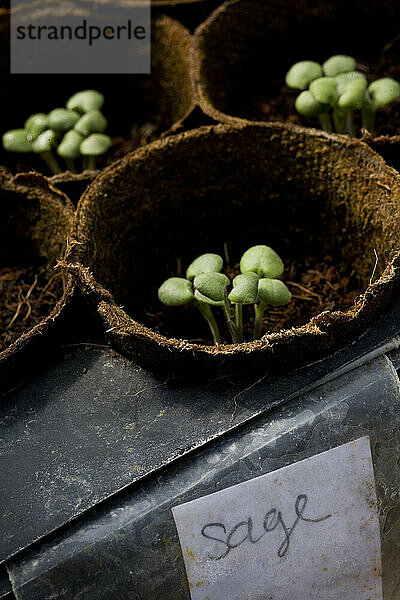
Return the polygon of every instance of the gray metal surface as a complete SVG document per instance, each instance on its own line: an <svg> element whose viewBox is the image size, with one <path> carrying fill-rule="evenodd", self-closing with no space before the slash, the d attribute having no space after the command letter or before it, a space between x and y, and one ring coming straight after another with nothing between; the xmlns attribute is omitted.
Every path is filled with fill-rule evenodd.
<svg viewBox="0 0 400 600"><path fill-rule="evenodd" d="M18 600L82 599L89 600L165 600L169 598L188 600L189 596L181 553L171 512L173 506L281 467L361 436L368 435L371 442L377 488L382 539L385 600L397 600L400 596L400 465L398 460L400 445L400 393L398 376L390 360L383 356L293 401L205 448L132 487L55 536L7 564Z"/></svg>

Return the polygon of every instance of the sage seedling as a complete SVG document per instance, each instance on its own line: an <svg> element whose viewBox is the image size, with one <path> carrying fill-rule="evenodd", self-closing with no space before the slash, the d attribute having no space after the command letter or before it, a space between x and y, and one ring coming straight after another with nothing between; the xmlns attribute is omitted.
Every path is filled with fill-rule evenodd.
<svg viewBox="0 0 400 600"><path fill-rule="evenodd" d="M262 328L262 320L267 306L281 306L290 302L292 295L286 285L281 280L275 279L261 278L258 283L258 302L255 306L255 315L253 336L255 340L260 337Z"/></svg>
<svg viewBox="0 0 400 600"><path fill-rule="evenodd" d="M222 308L228 330L233 343L243 342L243 306L253 304L255 309L254 332L254 340L261 335L263 316L267 305L277 306L288 303L291 298L291 293L282 281L276 279L283 274L284 265L278 254L270 247L263 245L259 245L249 248L243 255L240 262L241 273L233 279L232 284L227 276L220 272L223 266L223 258L216 254L204 254L195 259L189 266L186 272L186 278L169 278L160 287L158 293L159 298L165 305L176 306L191 303L197 306L207 320L213 335L214 343L220 343L221 339L218 326L210 307L218 307Z"/></svg>
<svg viewBox="0 0 400 600"><path fill-rule="evenodd" d="M104 101L103 94L94 90L85 90L75 94L68 100L66 108L58 108L51 110L49 114L41 113L32 114L25 122L24 129L11 130L5 133L2 138L3 147L10 152L26 153L34 152L40 155L53 173L60 173L61 169L52 151L54 151L65 160L67 166L71 171L76 172L74 160L82 157L84 168L95 168L95 157L106 153L111 145L111 139L104 133L107 127L107 120L100 111Z"/></svg>
<svg viewBox="0 0 400 600"><path fill-rule="evenodd" d="M43 113L35 113L28 118L25 123L24 127L26 131L28 139L32 141L34 140L43 132L48 128L48 120L47 116Z"/></svg>
<svg viewBox="0 0 400 600"><path fill-rule="evenodd" d="M16 129L5 132L2 137L2 141L3 147L7 150L11 152L24 153L28 153L32 152L32 145L31 141L27 138L27 131L24 129Z"/></svg>
<svg viewBox="0 0 400 600"><path fill-rule="evenodd" d="M85 113L95 109L100 110L104 103L104 96L99 92L95 90L84 90L74 94L74 95L69 98L66 105L67 109Z"/></svg>
<svg viewBox="0 0 400 600"><path fill-rule="evenodd" d="M259 277L277 278L282 275L284 268L283 262L277 253L271 248L265 245L257 245L247 250L243 255L240 261L240 269L241 273L249 272L249 271L257 273Z"/></svg>
<svg viewBox="0 0 400 600"><path fill-rule="evenodd" d="M259 278L256 272L249 271L240 274L235 277L232 282L232 289L228 297L230 302L235 305L236 337L237 341L239 342L243 341L243 305L247 305L256 304L258 300L258 286Z"/></svg>
<svg viewBox="0 0 400 600"><path fill-rule="evenodd" d="M302 61L293 65L286 75L286 84L290 87L305 90L313 80L323 76L323 72L321 67L318 63L311 61Z"/></svg>
<svg viewBox="0 0 400 600"><path fill-rule="evenodd" d="M186 272L187 279L192 280L197 276L207 273L219 272L222 268L223 264L223 260L220 255L209 253L207 253L200 256L193 261L189 266Z"/></svg>
<svg viewBox="0 0 400 600"><path fill-rule="evenodd" d="M95 159L96 157L106 153L109 148L110 148L112 141L110 137L104 134L98 133L94 133L89 136L82 141L80 145L80 152L83 157L87 157L87 161L83 164L89 169L96 169Z"/></svg>
<svg viewBox="0 0 400 600"><path fill-rule="evenodd" d="M346 55L334 55L325 61L322 66L322 70L327 77L334 77L340 74L346 73L352 71L356 70L356 62L354 58Z"/></svg>
<svg viewBox="0 0 400 600"><path fill-rule="evenodd" d="M362 128L372 131L376 111L389 105L400 98L400 84L391 78L383 78L375 81L368 86L367 80L364 74L356 70L356 62L354 58L346 55L336 55L331 57L321 65L312 61L302 61L293 65L286 75L286 83L291 87L303 90L296 99L295 106L297 111L301 114L308 117L318 117L322 128L328 132L332 132L332 118L336 133L346 133L352 136L356 135L354 120L355 111L361 111Z"/></svg>
<svg viewBox="0 0 400 600"><path fill-rule="evenodd" d="M217 324L214 317L210 306L202 301L198 301L193 293L191 282L187 279L177 277L173 277L166 280L160 287L158 291L158 296L161 302L168 306L181 306L191 302L197 306L209 325L215 344L220 342L220 335Z"/></svg>
<svg viewBox="0 0 400 600"><path fill-rule="evenodd" d="M103 114L99 110L95 109L89 111L80 117L80 119L76 122L73 129L85 137L92 133L101 133L105 131L107 127L107 121Z"/></svg>
<svg viewBox="0 0 400 600"><path fill-rule="evenodd" d="M39 134L36 139L32 142L32 146L33 152L40 154L41 158L46 162L51 170L55 173L62 172L53 154L53 149L57 144L57 133L51 129L47 129Z"/></svg>

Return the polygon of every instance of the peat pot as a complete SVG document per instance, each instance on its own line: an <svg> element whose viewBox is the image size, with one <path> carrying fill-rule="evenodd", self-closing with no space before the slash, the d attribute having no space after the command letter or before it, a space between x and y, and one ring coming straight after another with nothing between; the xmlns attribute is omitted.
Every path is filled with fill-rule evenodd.
<svg viewBox="0 0 400 600"><path fill-rule="evenodd" d="M0 269L0 388L16 370L20 380L28 368L35 353L37 359L44 348L54 341L58 334L60 324L64 319L73 296L73 283L71 277L62 272L54 270L55 265L62 256L72 227L74 213L72 204L66 196L52 187L44 177L35 173L12 176L3 169L0 173L0 254L1 258Z"/></svg>
<svg viewBox="0 0 400 600"><path fill-rule="evenodd" d="M371 80L377 77L392 77L400 81L400 43L398 33L400 18L400 5L387 0L380 2L373 0L350 2L331 0L321 3L306 3L296 0L280 3L269 0L229 0L216 9L196 31L194 38L192 77L198 101L203 111L217 121L227 122L248 121L288 121L309 126L318 126L318 120L299 116L294 106L298 90L289 89L285 84L285 76L289 68L297 61L309 59L321 63L334 54L352 54ZM400 167L400 111L398 103L383 111L378 111L374 131L364 139L396 168Z"/></svg>
<svg viewBox="0 0 400 600"><path fill-rule="evenodd" d="M112 345L134 361L151 369L186 374L206 368L225 372L274 369L285 370L314 361L355 339L384 311L399 285L400 176L363 142L300 127L276 123L209 126L169 137L131 153L102 172L85 192L78 207L74 235L64 264L75 277L94 308ZM286 267L283 277L293 294L293 301L286 307L267 311L263 338L236 344L213 345L205 322L194 307L165 307L157 299L157 289L167 277L183 275L191 261L200 254L212 251L228 258L229 272L233 272L247 247L258 244L270 245L282 258ZM245 317L251 323L252 315L250 311Z"/></svg>

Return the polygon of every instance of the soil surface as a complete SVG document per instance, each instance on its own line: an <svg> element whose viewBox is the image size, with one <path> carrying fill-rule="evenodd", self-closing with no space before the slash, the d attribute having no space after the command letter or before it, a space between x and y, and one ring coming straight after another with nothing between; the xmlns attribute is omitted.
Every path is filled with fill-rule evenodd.
<svg viewBox="0 0 400 600"><path fill-rule="evenodd" d="M61 273L50 274L44 267L14 267L0 267L0 351L4 350L21 336L37 324L50 313L53 307L61 297L63 292L63 278Z"/></svg>
<svg viewBox="0 0 400 600"><path fill-rule="evenodd" d="M311 318L326 310L346 310L351 307L355 299L361 292L359 281L346 264L335 262L331 256L325 256L321 262L311 256L304 261L293 260L285 270L282 278L292 293L292 300L288 305L268 308L265 312L263 334L305 325ZM195 307L188 305L181 307L165 307L159 304L160 310L146 310L146 324L151 328L169 337L188 339L189 341L209 345L213 344L207 326ZM243 311L244 333L244 341L251 341L254 316L253 306L245 306ZM229 343L228 333L224 329L225 325L222 310L214 307L213 311L225 343ZM225 272L231 279L239 273L239 264Z"/></svg>

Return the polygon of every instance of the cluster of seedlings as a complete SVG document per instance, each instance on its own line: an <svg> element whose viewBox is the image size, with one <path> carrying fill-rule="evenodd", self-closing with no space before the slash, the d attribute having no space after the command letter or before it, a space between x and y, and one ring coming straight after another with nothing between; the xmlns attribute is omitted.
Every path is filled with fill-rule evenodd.
<svg viewBox="0 0 400 600"><path fill-rule="evenodd" d="M400 98L400 84L393 79L388 77L377 79L369 84L364 73L356 69L356 60L352 57L345 55L334 55L322 64L309 60L297 62L291 67L286 76L286 83L289 87L302 90L295 102L296 110L302 115L309 117L318 117L322 128L329 133L333 131L343 134L356 135L354 116L357 110L361 113L361 128L371 132L374 126L375 113L379 109L385 108Z"/></svg>
<svg viewBox="0 0 400 600"><path fill-rule="evenodd" d="M284 268L282 260L272 248L264 245L258 245L250 248L244 253L240 261L240 273L231 281L221 270L223 266L223 258L216 254L204 254L195 259L189 266L186 272L186 278L174 277L167 279L159 288L158 295L161 302L169 306L180 306L191 303L198 308L208 323L215 344L221 343L220 331L211 307L221 307L232 342L239 343L243 341L243 305L254 305L253 340L261 337L264 312L268 306L281 306L290 302L292 295L284 283L278 278L282 275Z"/></svg>
<svg viewBox="0 0 400 600"><path fill-rule="evenodd" d="M96 90L83 90L70 97L65 108L55 108L47 114L41 113L35 113L26 120L24 128L7 131L2 138L3 147L10 152L39 154L54 174L62 171L54 152L65 161L67 167L72 173L77 171L75 160L82 158L82 169L96 169L96 157L105 154L111 146L111 138L104 133L107 127L107 121L101 111L104 101L104 96Z"/></svg>

